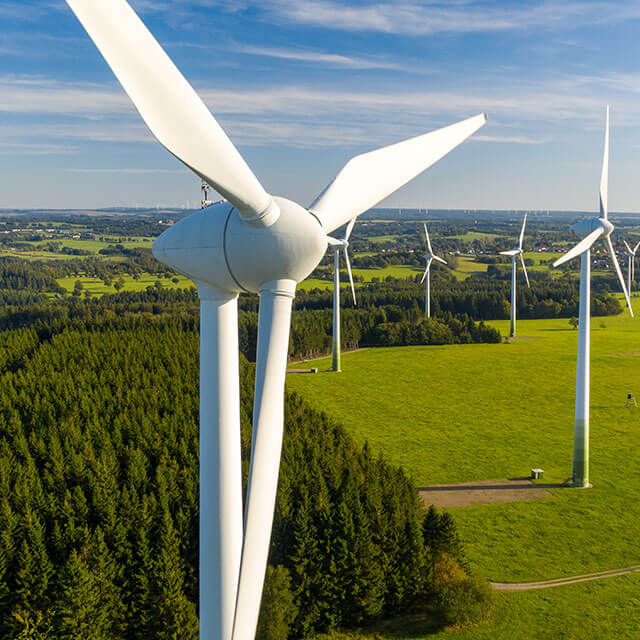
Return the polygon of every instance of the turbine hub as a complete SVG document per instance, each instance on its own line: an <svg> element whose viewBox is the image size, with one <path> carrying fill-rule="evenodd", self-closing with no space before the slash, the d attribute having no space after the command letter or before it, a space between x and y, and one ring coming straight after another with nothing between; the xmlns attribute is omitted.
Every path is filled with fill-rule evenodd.
<svg viewBox="0 0 640 640"><path fill-rule="evenodd" d="M587 219L574 224L569 229L579 235L585 236L599 228L604 230L603 238L608 237L615 228L609 220L601 217L595 218Z"/></svg>
<svg viewBox="0 0 640 640"><path fill-rule="evenodd" d="M327 249L326 235L316 218L296 203L282 198L274 198L280 210L280 218L268 228L249 227L230 203L223 202L192 214L172 226L157 238L153 245L154 257L200 284L204 284L233 293L245 291L256 293L265 282L288 279L299 282L309 275L321 260Z"/></svg>

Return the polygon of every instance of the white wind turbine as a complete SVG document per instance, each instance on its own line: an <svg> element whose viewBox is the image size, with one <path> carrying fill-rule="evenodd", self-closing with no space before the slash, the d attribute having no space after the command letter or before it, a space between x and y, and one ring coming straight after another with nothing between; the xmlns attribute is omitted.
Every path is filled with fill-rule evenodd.
<svg viewBox="0 0 640 640"><path fill-rule="evenodd" d="M437 261L443 264L448 264L445 260L435 255L433 251L428 232L426 223L423 224L426 238L428 252L425 256L426 260L426 268L420 283L426 282L425 307L425 314L428 319L431 315L430 292L430 272L433 261Z"/></svg>
<svg viewBox="0 0 640 640"><path fill-rule="evenodd" d="M519 255L528 288L530 285L523 255L523 241L527 217L527 214L525 214L521 231L519 238L519 244L516 248L506 251L500 252L501 255L510 256L512 260L511 302L510 319L510 337L514 337L516 332L516 281L517 271L516 260Z"/></svg>
<svg viewBox="0 0 640 640"><path fill-rule="evenodd" d="M340 302L340 275L339 270L340 254L340 250L343 250L353 298L354 306L357 304L352 272L348 253L349 239L352 231L355 224L356 218L353 218L349 223L346 229L344 238L340 240L327 235L328 244L333 247L334 255L334 289L333 312L333 333L332 356L332 368L334 372L340 372L341 370Z"/></svg>
<svg viewBox="0 0 640 640"><path fill-rule="evenodd" d="M640 242L637 243L633 249L632 249L625 239L624 243L627 250L626 252L627 256L627 290L630 296L631 295L632 281L634 280L635 272L635 265L634 265L636 253L640 246Z"/></svg>
<svg viewBox="0 0 640 640"><path fill-rule="evenodd" d="M575 487L589 487L589 407L590 383L590 247L602 236L605 240L608 250L619 279L632 317L633 313L629 297L611 239L611 234L614 228L608 217L608 167L609 145L609 105L606 110L605 141L600 190L600 217L584 220L571 226L571 230L579 234L588 234L577 245L563 256L554 262L554 268L580 255L581 262L579 309L579 328L576 379L574 437L574 452L572 481Z"/></svg>
<svg viewBox="0 0 640 640"><path fill-rule="evenodd" d="M164 232L152 245L156 258L195 281L201 302L200 351L200 637L206 640L252 640L256 630L272 526L283 434L285 378L292 302L297 284L311 273L327 250L327 234L372 207L454 149L487 121L484 113L450 126L353 158L308 208L266 192L216 120L125 0L67 0L158 141L226 199L179 221ZM238 359L237 297L242 292L258 293L260 297L251 461L243 528Z"/></svg>

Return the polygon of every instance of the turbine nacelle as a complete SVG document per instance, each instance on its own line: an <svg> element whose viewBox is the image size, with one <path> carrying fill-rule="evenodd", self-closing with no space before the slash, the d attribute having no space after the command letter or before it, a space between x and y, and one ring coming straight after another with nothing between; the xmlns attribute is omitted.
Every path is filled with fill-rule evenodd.
<svg viewBox="0 0 640 640"><path fill-rule="evenodd" d="M609 236L613 231L614 227L610 221L605 218L599 217L597 218L592 218L581 221L574 224L570 227L571 231L579 235L585 236L599 229L602 229L602 236L605 238Z"/></svg>
<svg viewBox="0 0 640 640"><path fill-rule="evenodd" d="M291 280L298 282L309 276L327 250L327 236L316 218L301 206L287 199L273 197L281 214L270 227L257 228L247 225L237 210L229 202L222 202L192 214L173 225L157 238L153 245L153 255L160 261L193 280L199 285L205 284L230 293L251 292L256 294L264 283L281 280Z"/></svg>

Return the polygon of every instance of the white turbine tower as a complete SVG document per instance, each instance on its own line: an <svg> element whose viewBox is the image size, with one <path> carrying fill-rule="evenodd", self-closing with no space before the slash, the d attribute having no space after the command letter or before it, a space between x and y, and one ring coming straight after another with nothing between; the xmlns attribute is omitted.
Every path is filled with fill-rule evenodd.
<svg viewBox="0 0 640 640"><path fill-rule="evenodd" d="M512 260L511 301L510 326L510 337L514 337L516 332L516 281L517 271L516 260L519 255L528 288L530 285L523 255L523 241L527 217L527 214L525 214L521 231L519 238L519 244L516 248L506 251L500 252L501 255L510 256Z"/></svg>
<svg viewBox="0 0 640 640"><path fill-rule="evenodd" d="M633 249L630 246L625 240L624 242L625 246L627 250L626 252L627 256L627 290L630 296L631 295L632 281L634 280L635 272L635 265L634 265L636 253L640 246L640 242L637 243Z"/></svg>
<svg viewBox="0 0 640 640"><path fill-rule="evenodd" d="M433 251L426 223L423 224L425 233L428 252L425 256L426 260L426 268L420 283L426 282L425 305L425 314L428 319L431 315L430 290L430 272L433 261L437 261L443 264L448 264L445 260L435 255Z"/></svg>
<svg viewBox="0 0 640 640"><path fill-rule="evenodd" d="M349 239L357 218L353 218L347 226L344 238L341 240L328 236L327 238L329 245L333 247L334 255L334 289L333 312L333 334L332 357L332 368L334 372L341 372L341 358L340 305L340 275L339 271L340 249L344 250L344 255L353 298L354 306L357 304L350 262L348 254Z"/></svg>
<svg viewBox="0 0 640 640"><path fill-rule="evenodd" d="M450 126L353 158L308 209L265 191L216 120L125 0L67 0L156 138L163 146L227 199L174 223L152 245L156 258L195 281L201 302L200 351L200 637L204 640L252 640L256 630L271 533L278 478L284 419L284 389L292 302L297 284L311 273L327 250L327 234L369 209L454 149L487 121L484 113ZM242 510L237 300L241 292L259 293L260 298L251 460L244 524Z"/></svg>
<svg viewBox="0 0 640 640"><path fill-rule="evenodd" d="M580 255L581 261L579 309L579 328L576 379L573 470L572 478L575 487L589 487L589 412L590 376L590 247L602 236L605 240L608 250L619 279L632 317L633 313L629 297L611 239L611 234L614 228L608 218L608 167L609 145L609 108L607 105L606 113L605 142L600 191L600 217L588 219L572 225L571 230L579 234L588 234L577 245L563 256L554 262L554 268Z"/></svg>

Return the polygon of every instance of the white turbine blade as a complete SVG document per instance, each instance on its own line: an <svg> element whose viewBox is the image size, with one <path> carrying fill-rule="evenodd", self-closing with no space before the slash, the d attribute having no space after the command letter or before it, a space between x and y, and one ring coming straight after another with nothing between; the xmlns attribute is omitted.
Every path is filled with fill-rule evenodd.
<svg viewBox="0 0 640 640"><path fill-rule="evenodd" d="M349 223L346 229L344 241L348 241L352 232L357 218L355 216Z"/></svg>
<svg viewBox="0 0 640 640"><path fill-rule="evenodd" d="M608 173L609 151L609 105L607 105L606 110L605 140L603 160L600 189L600 216L606 219L608 216Z"/></svg>
<svg viewBox="0 0 640 640"><path fill-rule="evenodd" d="M627 290L622 272L619 264L617 258L610 236L607 236L606 241L612 261L620 282L630 313L631 317L633 317L633 312L630 299L629 294Z"/></svg>
<svg viewBox="0 0 640 640"><path fill-rule="evenodd" d="M427 262L426 268L420 281L420 284L423 284L429 271L432 262L430 258Z"/></svg>
<svg viewBox="0 0 640 640"><path fill-rule="evenodd" d="M523 223L521 231L519 238L519 248L522 249L526 223L527 219L527 214L525 214Z"/></svg>
<svg viewBox="0 0 640 640"><path fill-rule="evenodd" d="M331 237L333 236L327 236L327 241L330 246L336 246L340 247L344 245L344 241Z"/></svg>
<svg viewBox="0 0 640 640"><path fill-rule="evenodd" d="M162 145L234 205L246 219L260 219L276 206L272 198L264 189L205 105L155 39L125 0L66 0L69 5L102 54L151 131Z"/></svg>
<svg viewBox="0 0 640 640"><path fill-rule="evenodd" d="M527 271L522 253L520 253L520 258L527 285L530 289L530 284Z"/></svg>
<svg viewBox="0 0 640 640"><path fill-rule="evenodd" d="M640 240L635 246L633 250L633 251L634 256L637 250L639 246L640 248Z"/></svg>
<svg viewBox="0 0 640 640"><path fill-rule="evenodd" d="M429 254L433 254L433 252L428 231L426 223L423 224L424 227L427 245Z"/></svg>
<svg viewBox="0 0 640 640"><path fill-rule="evenodd" d="M603 227L599 227L588 235L569 251L553 263L553 267L559 266L579 255L591 247L604 231Z"/></svg>
<svg viewBox="0 0 640 640"><path fill-rule="evenodd" d="M448 264L447 261L439 257L434 255L433 258L435 260L443 264Z"/></svg>
<svg viewBox="0 0 640 640"><path fill-rule="evenodd" d="M510 256L512 257L518 255L520 252L520 248L500 252L500 255Z"/></svg>
<svg viewBox="0 0 640 640"><path fill-rule="evenodd" d="M245 516L245 530L233 635L233 640L253 640L256 630L269 551L281 456L284 416L284 389L291 315L292 297L296 287L292 280L274 281L261 289L260 298L254 405L252 450Z"/></svg>
<svg viewBox="0 0 640 640"><path fill-rule="evenodd" d="M487 116L482 114L441 129L355 157L349 161L336 177L324 190L309 208L319 219L327 232L337 228L350 219L366 211L394 192L428 168L460 144L486 123Z"/></svg>
<svg viewBox="0 0 640 640"><path fill-rule="evenodd" d="M626 247L628 252L632 254L633 252L631 248L625 239L623 242L625 246Z"/></svg>
<svg viewBox="0 0 640 640"><path fill-rule="evenodd" d="M350 262L348 254L348 250L345 246L344 250L345 260L347 268L353 298L354 304L355 307L357 304L355 290Z"/></svg>

